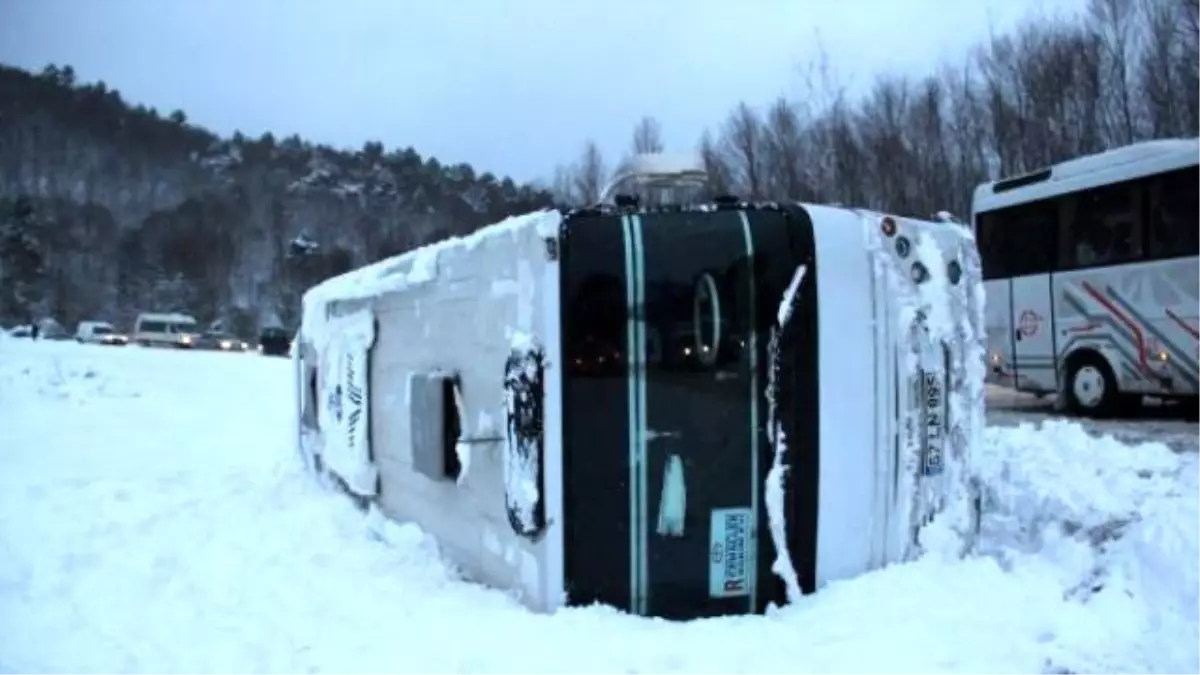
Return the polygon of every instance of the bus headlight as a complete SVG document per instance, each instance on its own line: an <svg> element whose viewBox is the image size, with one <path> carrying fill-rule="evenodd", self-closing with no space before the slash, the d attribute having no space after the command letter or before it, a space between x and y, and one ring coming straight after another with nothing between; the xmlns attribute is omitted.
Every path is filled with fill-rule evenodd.
<svg viewBox="0 0 1200 675"><path fill-rule="evenodd" d="M913 282L919 285L929 279L929 273L926 267L919 261L913 264L910 273L910 277Z"/></svg>
<svg viewBox="0 0 1200 675"><path fill-rule="evenodd" d="M902 259L907 258L911 251L911 241L906 237L900 236L896 238L895 245L895 253Z"/></svg>

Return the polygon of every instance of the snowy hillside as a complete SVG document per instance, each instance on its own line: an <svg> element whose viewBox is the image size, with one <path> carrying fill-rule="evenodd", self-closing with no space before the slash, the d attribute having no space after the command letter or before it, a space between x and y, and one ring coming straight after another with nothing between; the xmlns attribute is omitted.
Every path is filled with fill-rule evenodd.
<svg viewBox="0 0 1200 675"><path fill-rule="evenodd" d="M530 615L506 595L459 581L416 527L370 525L357 511L303 474L291 442L290 363L256 356L104 348L2 340L0 355L0 672L628 672L1176 672L1200 672L1198 571L1200 518L1196 456L1153 444L1132 446L1090 437L1071 424L989 430L978 468L989 485L985 556L963 561L929 557L836 585L772 616L723 619L683 624L634 619L601 607L565 610L554 616Z"/></svg>

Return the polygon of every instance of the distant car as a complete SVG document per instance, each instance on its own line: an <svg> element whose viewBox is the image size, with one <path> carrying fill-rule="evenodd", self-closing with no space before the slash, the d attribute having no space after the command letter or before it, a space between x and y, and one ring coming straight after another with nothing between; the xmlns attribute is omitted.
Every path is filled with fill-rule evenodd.
<svg viewBox="0 0 1200 675"><path fill-rule="evenodd" d="M32 327L27 324L23 325L18 325L7 330L7 333L10 337L28 339L32 337Z"/></svg>
<svg viewBox="0 0 1200 675"><path fill-rule="evenodd" d="M191 348L196 336L200 331L196 321L192 316L176 313L144 313L138 315L134 325L133 340L138 344L144 346L161 346L181 348Z"/></svg>
<svg viewBox="0 0 1200 675"><path fill-rule="evenodd" d="M288 356L290 352L291 342L291 336L286 330L276 327L270 327L262 330L260 334L259 343L259 350L263 355L278 356Z"/></svg>
<svg viewBox="0 0 1200 675"><path fill-rule="evenodd" d="M38 338L44 340L68 340L72 337L60 323L55 318L44 318L36 322L39 328L38 333Z"/></svg>
<svg viewBox="0 0 1200 675"><path fill-rule="evenodd" d="M83 343L104 345L125 346L128 342L128 337L116 331L110 323L103 321L82 321L78 324L75 336L76 341Z"/></svg>
<svg viewBox="0 0 1200 675"><path fill-rule="evenodd" d="M207 331L194 338L192 345L195 349L220 351L243 352L249 349L249 345L233 334L221 331Z"/></svg>

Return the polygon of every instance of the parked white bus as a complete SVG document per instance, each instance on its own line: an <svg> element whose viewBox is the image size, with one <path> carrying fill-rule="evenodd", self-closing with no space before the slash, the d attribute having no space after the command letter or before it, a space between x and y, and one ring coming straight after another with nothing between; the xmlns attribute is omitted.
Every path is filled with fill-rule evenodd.
<svg viewBox="0 0 1200 675"><path fill-rule="evenodd" d="M1060 404L1079 414L1108 416L1146 397L1180 398L1197 396L1198 368L1198 240L1198 162L1200 142L1190 139L1143 142L1064 162L1039 171L978 186L973 196L973 221L982 258L985 284L990 380L1023 391L1059 395Z"/></svg>

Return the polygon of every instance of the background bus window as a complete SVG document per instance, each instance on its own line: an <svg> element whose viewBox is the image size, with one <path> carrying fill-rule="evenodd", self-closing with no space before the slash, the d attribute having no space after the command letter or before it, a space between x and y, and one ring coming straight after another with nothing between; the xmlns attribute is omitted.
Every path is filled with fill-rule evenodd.
<svg viewBox="0 0 1200 675"><path fill-rule="evenodd" d="M1149 183L1148 221L1146 230L1148 255L1153 259L1161 259L1199 255L1200 251L1200 230L1197 215L1200 211L1198 199L1198 184L1200 180L1200 169L1192 167L1167 173L1152 179Z"/></svg>
<svg viewBox="0 0 1200 675"><path fill-rule="evenodd" d="M1000 228L1003 220L1003 212L997 211L978 215L975 222L977 243L981 258L981 270L983 279L987 280L1006 277L1008 266L1006 262L1006 253L1003 248L1005 238Z"/></svg>
<svg viewBox="0 0 1200 675"><path fill-rule="evenodd" d="M1111 185L1074 194L1075 204L1073 217L1066 223L1065 244L1066 268L1080 268L1127 263L1142 260L1139 199L1140 187L1132 183Z"/></svg>
<svg viewBox="0 0 1200 675"><path fill-rule="evenodd" d="M982 261L982 273L985 280L1029 275L1051 272L1056 260L1058 221L1056 204L1048 200L981 214L977 226L977 241Z"/></svg>

